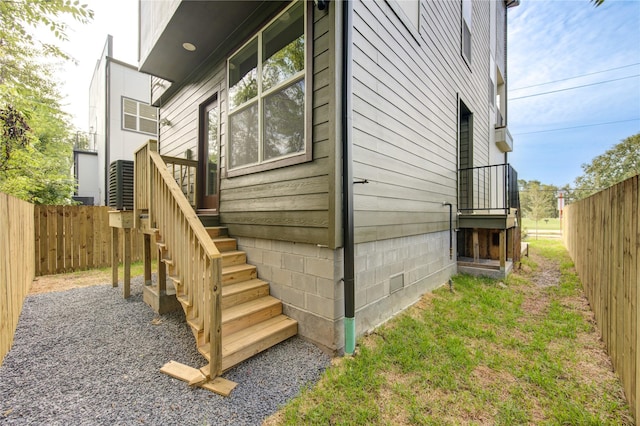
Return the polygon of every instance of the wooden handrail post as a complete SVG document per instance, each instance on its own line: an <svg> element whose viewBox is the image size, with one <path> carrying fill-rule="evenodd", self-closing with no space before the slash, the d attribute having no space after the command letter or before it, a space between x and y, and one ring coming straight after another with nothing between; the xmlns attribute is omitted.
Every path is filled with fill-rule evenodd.
<svg viewBox="0 0 640 426"><path fill-rule="evenodd" d="M211 312L210 319L211 323L210 330L210 371L211 379L221 375L222 371L221 319L221 289L222 285L221 274L221 257L211 259L212 276L213 280L208 287L210 293L211 307L210 305Z"/></svg>

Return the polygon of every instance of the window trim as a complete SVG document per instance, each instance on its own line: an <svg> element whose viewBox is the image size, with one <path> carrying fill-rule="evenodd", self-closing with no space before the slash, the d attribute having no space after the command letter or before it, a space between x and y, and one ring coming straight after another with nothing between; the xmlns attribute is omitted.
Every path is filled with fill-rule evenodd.
<svg viewBox="0 0 640 426"><path fill-rule="evenodd" d="M418 27L415 26L412 21L407 15L402 7L398 3L399 0L384 0L386 2L414 39L420 45L421 20L422 2L421 0L416 0L418 3Z"/></svg>
<svg viewBox="0 0 640 426"><path fill-rule="evenodd" d="M472 22L473 18L473 0L461 0L460 13L460 17L461 21L460 30L461 41L460 46L460 53L465 62L471 71L472 58L473 36ZM465 35L465 23L469 31L469 58L465 53L465 43L464 39ZM469 3L469 17L470 21L468 23L465 17L465 2Z"/></svg>
<svg viewBox="0 0 640 426"><path fill-rule="evenodd" d="M226 81L224 98L225 104L225 142L224 146L225 156L225 168L224 177L228 178L250 174L307 162L313 160L312 144L313 124L313 83L312 79L313 57L313 9L306 0L302 0L304 5L305 63L304 71L299 72L282 82L275 88L271 88L264 92L260 91L257 98L247 101L235 107L233 113L240 112L251 105L257 102L259 113L259 157L262 158L264 149L263 120L261 116L263 109L260 104L271 93L285 88L297 81L303 76L304 80L305 100L304 105L304 151L268 160L263 159L259 162L232 168L230 166L230 159L229 148L230 144L229 95L229 65L231 58L245 47L258 39L258 48L261 49L261 33L289 9L299 0L294 0L281 10L278 14L263 25L244 43L228 55L225 64ZM257 77L261 79L261 72L262 64L258 63Z"/></svg>
<svg viewBox="0 0 640 426"><path fill-rule="evenodd" d="M121 96L121 100L120 104L121 108L121 130L126 131L143 134L156 136L158 135L159 115L159 109L148 103L132 98L125 96ZM125 112L124 104L126 100L136 102L136 129L132 129L125 127L125 115L132 116L134 115ZM155 121L156 126L156 132L152 133L140 130L140 118L151 121ZM156 119L152 120L146 117L141 117L140 112L140 105L147 106L156 109Z"/></svg>

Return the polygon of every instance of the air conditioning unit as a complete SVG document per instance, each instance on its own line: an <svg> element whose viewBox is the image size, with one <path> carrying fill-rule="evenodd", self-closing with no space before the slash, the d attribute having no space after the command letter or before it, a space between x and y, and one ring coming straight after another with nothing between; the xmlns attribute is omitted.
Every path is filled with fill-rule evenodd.
<svg viewBox="0 0 640 426"><path fill-rule="evenodd" d="M109 187L108 192L109 206L117 210L133 210L134 200L134 165L133 161L122 160L118 160L110 163L109 174Z"/></svg>

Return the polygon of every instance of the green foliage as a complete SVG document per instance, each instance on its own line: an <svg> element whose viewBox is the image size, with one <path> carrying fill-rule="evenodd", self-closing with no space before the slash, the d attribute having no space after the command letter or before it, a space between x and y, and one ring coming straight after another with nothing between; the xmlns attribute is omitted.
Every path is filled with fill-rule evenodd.
<svg viewBox="0 0 640 426"><path fill-rule="evenodd" d="M64 204L71 202L74 185L70 175L72 150L68 117L61 109L60 96L54 76L54 61L72 59L56 45L40 41L32 32L46 28L61 42L67 39L65 17L70 17L86 24L93 16L93 12L86 6L69 0L23 0L0 2L0 126L2 130L0 138L0 190L34 203Z"/></svg>
<svg viewBox="0 0 640 426"><path fill-rule="evenodd" d="M585 198L595 193L614 185L640 173L640 132L625 139L608 150L604 153L596 157L588 164L583 164L582 167L584 174L576 179L574 184L575 190L573 195L578 199Z"/></svg>
<svg viewBox="0 0 640 426"><path fill-rule="evenodd" d="M538 181L529 181L519 180L521 206L524 217L535 222L537 230L537 222L543 219L558 217L557 206L557 201L556 194L558 190L557 186L543 184Z"/></svg>

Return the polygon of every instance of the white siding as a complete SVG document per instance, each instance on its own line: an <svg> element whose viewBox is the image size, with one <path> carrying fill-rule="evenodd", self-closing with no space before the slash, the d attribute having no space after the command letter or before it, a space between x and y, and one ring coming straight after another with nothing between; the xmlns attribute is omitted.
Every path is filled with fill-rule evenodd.
<svg viewBox="0 0 640 426"><path fill-rule="evenodd" d="M135 150L150 139L154 139L158 136L144 133L124 130L122 123L122 98L126 97L146 104L150 104L151 88L150 76L139 72L127 66L111 61L110 66L110 94L109 98L110 108L110 144L109 162L120 160L133 160Z"/></svg>

